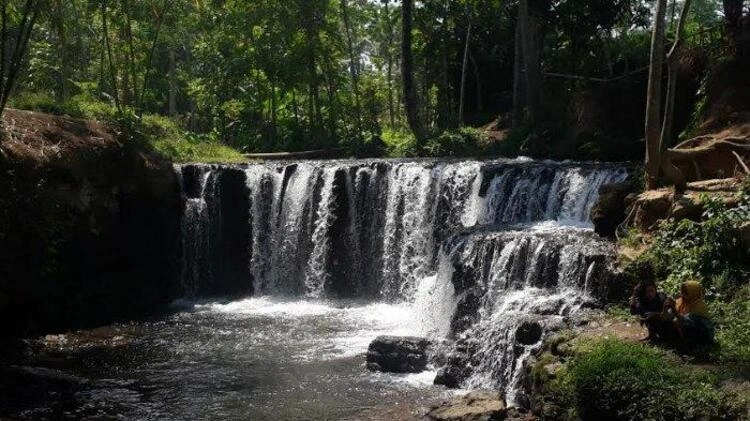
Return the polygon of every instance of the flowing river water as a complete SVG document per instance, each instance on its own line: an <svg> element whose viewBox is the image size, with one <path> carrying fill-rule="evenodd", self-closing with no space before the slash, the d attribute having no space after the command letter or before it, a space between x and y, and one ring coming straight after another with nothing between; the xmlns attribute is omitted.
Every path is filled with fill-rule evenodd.
<svg viewBox="0 0 750 421"><path fill-rule="evenodd" d="M601 185L627 178L624 167L613 164L543 162L519 159L483 161L407 160L309 161L240 165L185 165L176 167L185 197L181 295L173 314L147 322L118 325L48 339L44 369L31 364L25 370L50 370L49 376L65 376L79 386L68 396L49 397L45 404L12 413L13 418L232 419L402 419L415 416L452 393L432 383L437 369L452 362L433 363L429 372L405 375L367 372L363 356L370 341L381 334L423 336L444 343L448 355L461 355L462 388L494 388L503 390L511 403L516 402L523 360L540 345L517 338L519 327L532 322L545 332L594 301L611 265L612 246L594 236L587 219Z"/></svg>

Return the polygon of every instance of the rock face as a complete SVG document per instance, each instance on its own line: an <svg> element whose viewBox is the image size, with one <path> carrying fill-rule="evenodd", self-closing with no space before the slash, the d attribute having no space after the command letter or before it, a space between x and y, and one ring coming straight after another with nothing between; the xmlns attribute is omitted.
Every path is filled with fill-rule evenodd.
<svg viewBox="0 0 750 421"><path fill-rule="evenodd" d="M499 391L484 391L480 390L471 392L464 396L458 398L453 401L434 408L427 415L427 419L438 421L480 421L501 420L505 419L506 413L506 404Z"/></svg>
<svg viewBox="0 0 750 421"><path fill-rule="evenodd" d="M380 336L373 341L369 346L366 359L368 369L374 371L378 371L398 373L417 373L425 370L428 361L428 357L427 353L430 342L424 338L410 337Z"/></svg>
<svg viewBox="0 0 750 421"><path fill-rule="evenodd" d="M0 298L0 325L4 332L21 335L93 325L155 312L171 299L179 276L179 231L183 202L172 165L131 142L123 142L107 127L98 123L13 110L9 110L4 116L7 131L0 145Z"/></svg>
<svg viewBox="0 0 750 421"><path fill-rule="evenodd" d="M637 195L629 205L627 213L632 216L629 224L643 231L649 231L657 227L659 221L671 218L678 220L687 219L698 220L701 216L704 209L702 203L702 196L705 195L721 201L727 206L731 207L736 206L736 193L739 188L738 180L731 178L729 179L715 179L687 183L687 191L682 194L676 194L671 188L664 188L646 191Z"/></svg>
<svg viewBox="0 0 750 421"><path fill-rule="evenodd" d="M616 229L626 219L627 196L636 189L631 182L622 182L602 185L599 190L599 197L591 212L591 219L594 225L595 232L601 236L606 237L610 237L614 236Z"/></svg>

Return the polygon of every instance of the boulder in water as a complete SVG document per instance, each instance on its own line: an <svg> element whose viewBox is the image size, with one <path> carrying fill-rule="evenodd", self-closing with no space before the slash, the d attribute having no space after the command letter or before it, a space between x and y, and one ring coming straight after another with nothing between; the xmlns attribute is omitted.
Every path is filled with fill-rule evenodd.
<svg viewBox="0 0 750 421"><path fill-rule="evenodd" d="M481 390L471 392L464 396L458 398L451 402L447 402L439 406L432 409L427 415L427 419L438 421L479 421L500 420L505 419L506 411L506 404L499 391L485 391Z"/></svg>
<svg viewBox="0 0 750 421"><path fill-rule="evenodd" d="M438 372L433 382L436 385L442 385L450 389L455 389L460 387L460 385L469 375L468 369L459 367L454 365L448 365L438 370Z"/></svg>
<svg viewBox="0 0 750 421"><path fill-rule="evenodd" d="M427 339L414 337L378 336L369 346L366 359L367 363L366 365L369 370L398 373L416 373L424 371L428 362L427 351L430 343Z"/></svg>

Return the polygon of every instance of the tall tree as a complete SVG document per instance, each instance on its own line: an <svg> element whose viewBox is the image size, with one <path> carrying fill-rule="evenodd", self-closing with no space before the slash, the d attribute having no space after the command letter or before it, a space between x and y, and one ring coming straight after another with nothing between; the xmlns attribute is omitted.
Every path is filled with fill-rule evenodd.
<svg viewBox="0 0 750 421"><path fill-rule="evenodd" d="M355 35L350 20L347 0L340 0L340 4L341 12L350 60L349 68L352 82L352 88L354 97L357 127L357 134L362 133L362 109L360 104L359 77L360 70L359 61L359 55L355 52L354 43Z"/></svg>
<svg viewBox="0 0 750 421"><path fill-rule="evenodd" d="M683 35L688 13L690 9L691 0L685 0L683 4L677 25L674 42L667 56L667 60L668 70L666 100L662 129L660 139L660 150L664 151L671 141L674 123L674 109L676 97L677 73L677 62L682 42Z"/></svg>
<svg viewBox="0 0 750 421"><path fill-rule="evenodd" d="M739 43L742 30L742 22L743 0L722 0L726 32L728 37L730 48L734 54L738 55L742 53L742 47Z"/></svg>
<svg viewBox="0 0 750 421"><path fill-rule="evenodd" d="M645 133L646 143L645 172L648 188L657 188L661 161L661 118L662 82L664 55L666 0L657 0L655 16L653 26L649 67L649 76L647 93Z"/></svg>
<svg viewBox="0 0 750 421"><path fill-rule="evenodd" d="M461 76L459 107L458 122L461 128L464 124L464 116L466 81L468 69L470 41L471 37L472 24L470 21L467 26L463 56Z"/></svg>
<svg viewBox="0 0 750 421"><path fill-rule="evenodd" d="M0 115L2 115L22 68L29 41L44 0L26 0L16 20L9 9L9 0L0 0L0 110Z"/></svg>
<svg viewBox="0 0 750 421"><path fill-rule="evenodd" d="M541 55L539 34L540 16L541 8L537 0L533 2L529 0L520 0L519 5L518 23L520 26L520 31L522 47L521 49L525 71L525 82L526 102L528 118L531 123L537 123L540 117L541 101L542 77L541 68Z"/></svg>
<svg viewBox="0 0 750 421"><path fill-rule="evenodd" d="M414 76L414 64L412 52L412 33L414 0L402 0L402 33L401 56L401 65L403 92L403 100L407 121L413 133L420 144L425 140L426 134L419 115L419 106Z"/></svg>
<svg viewBox="0 0 750 421"><path fill-rule="evenodd" d="M521 35L521 24L517 19L515 27L514 48L513 77L512 110L512 121L511 125L513 129L518 129L523 125L524 111L524 106L523 87L524 83L523 70L523 57Z"/></svg>

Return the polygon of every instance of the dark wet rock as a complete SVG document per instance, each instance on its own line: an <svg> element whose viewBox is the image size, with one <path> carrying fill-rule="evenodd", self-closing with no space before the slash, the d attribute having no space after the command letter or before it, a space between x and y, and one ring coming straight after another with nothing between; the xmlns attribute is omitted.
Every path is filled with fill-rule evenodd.
<svg viewBox="0 0 750 421"><path fill-rule="evenodd" d="M399 373L417 373L425 370L428 360L427 354L430 342L424 338L412 337L380 336L370 343L367 354L366 361L368 370Z"/></svg>
<svg viewBox="0 0 750 421"><path fill-rule="evenodd" d="M428 419L438 421L480 421L501 420L505 419L507 409L505 401L502 397L500 392L496 391L473 391L464 396L454 399L430 410L427 416Z"/></svg>
<svg viewBox="0 0 750 421"><path fill-rule="evenodd" d="M470 373L469 369L451 365L449 365L439 369L433 382L436 385L442 385L450 389L454 389L459 388L462 382L468 377Z"/></svg>
<svg viewBox="0 0 750 421"><path fill-rule="evenodd" d="M635 186L629 182L622 182L602 185L599 190L599 197L591 211L591 219L594 225L595 232L604 237L610 237L614 236L616 229L626 219L627 196L635 190Z"/></svg>
<svg viewBox="0 0 750 421"><path fill-rule="evenodd" d="M464 296L459 299L451 323L451 332L455 334L459 334L467 329L477 321L478 315L478 311L481 305L480 294L478 291L470 290Z"/></svg>
<svg viewBox="0 0 750 421"><path fill-rule="evenodd" d="M509 408L506 413L505 420L510 421L535 421L539 419L531 413L526 410L518 408Z"/></svg>
<svg viewBox="0 0 750 421"><path fill-rule="evenodd" d="M220 216L216 220L221 222L216 226L213 253L213 261L222 261L221 265L213 265L214 274L213 282L202 284L197 292L199 296L235 296L252 293L252 282L248 282L252 277L247 263L246 252L251 246L249 239L250 226L248 217L251 204L249 198L249 190L245 182L245 172L239 169L227 168L219 173L216 186L222 194L213 196L219 199L211 204Z"/></svg>

